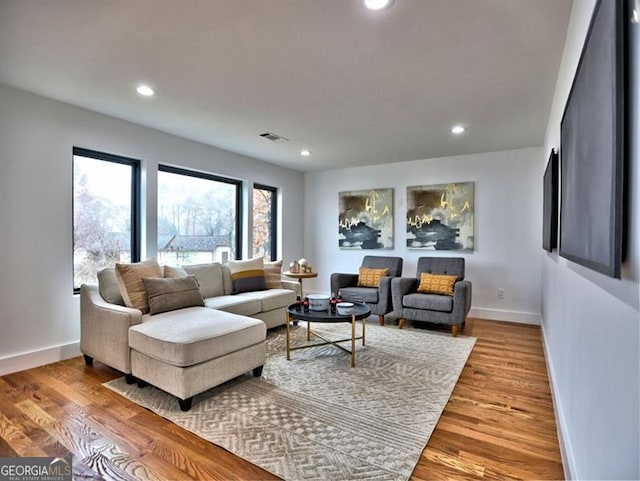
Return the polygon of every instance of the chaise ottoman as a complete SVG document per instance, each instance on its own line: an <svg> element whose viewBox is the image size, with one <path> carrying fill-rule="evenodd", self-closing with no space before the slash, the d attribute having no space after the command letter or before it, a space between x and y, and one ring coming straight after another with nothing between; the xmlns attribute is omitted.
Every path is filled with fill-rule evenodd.
<svg viewBox="0 0 640 481"><path fill-rule="evenodd" d="M143 317L143 322L129 328L129 345L131 349L131 374L139 380L139 385L143 386L148 383L177 397L183 411L189 411L195 395L252 370L255 377L261 376L265 358L266 325L257 319L203 307L190 307L174 311Z"/></svg>

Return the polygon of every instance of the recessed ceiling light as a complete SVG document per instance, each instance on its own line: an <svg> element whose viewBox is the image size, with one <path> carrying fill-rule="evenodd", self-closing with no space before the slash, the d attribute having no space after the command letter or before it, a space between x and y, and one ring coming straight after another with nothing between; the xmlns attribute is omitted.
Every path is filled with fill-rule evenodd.
<svg viewBox="0 0 640 481"><path fill-rule="evenodd" d="M137 93L143 96L149 97L155 95L156 91L147 85L139 85L136 89Z"/></svg>
<svg viewBox="0 0 640 481"><path fill-rule="evenodd" d="M457 125L451 128L451 132L456 135L459 135L465 132L465 127L461 125Z"/></svg>
<svg viewBox="0 0 640 481"><path fill-rule="evenodd" d="M367 9L377 11L385 9L391 6L394 0L362 0L363 4Z"/></svg>
<svg viewBox="0 0 640 481"><path fill-rule="evenodd" d="M300 151L300 155L303 156L307 157L311 155L311 151L307 149L304 149Z"/></svg>

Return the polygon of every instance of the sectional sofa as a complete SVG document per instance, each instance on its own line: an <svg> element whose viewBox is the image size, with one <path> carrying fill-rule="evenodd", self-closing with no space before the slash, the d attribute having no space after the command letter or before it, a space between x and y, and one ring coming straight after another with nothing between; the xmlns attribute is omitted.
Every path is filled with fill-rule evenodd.
<svg viewBox="0 0 640 481"><path fill-rule="evenodd" d="M122 279L117 278L115 268L105 269L98 274L98 285L81 285L81 337L80 348L88 365L92 365L94 359L125 373L128 383L136 381L142 387L149 383L177 397L183 410L190 410L193 396L253 369L255 376L260 376L265 359L266 329L285 324L285 307L294 302L300 287L298 283L278 279L274 287L237 293L230 266L213 263L176 268L162 267L143 280L150 291L151 312L127 306L122 293ZM155 313L153 301L157 301Z"/></svg>

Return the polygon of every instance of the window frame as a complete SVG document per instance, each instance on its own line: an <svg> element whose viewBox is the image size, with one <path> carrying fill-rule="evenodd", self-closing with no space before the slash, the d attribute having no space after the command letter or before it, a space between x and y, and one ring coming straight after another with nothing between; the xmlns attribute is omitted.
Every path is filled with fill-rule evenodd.
<svg viewBox="0 0 640 481"><path fill-rule="evenodd" d="M158 164L158 172L163 172L191 177L230 184L236 186L236 192L235 207L236 211L235 226L235 241L236 245L235 250L235 260L241 259L242 253L242 220L243 216L242 207L243 206L242 199L243 184L242 180L225 177L214 174L177 167L164 164ZM156 211L156 219L158 215Z"/></svg>
<svg viewBox="0 0 640 481"><path fill-rule="evenodd" d="M258 183L253 183L253 189L269 191L273 194L271 206L271 224L270 228L271 234L271 261L276 261L278 257L278 215L278 188ZM253 211L251 216L252 226L253 230ZM253 257L253 244L251 250Z"/></svg>
<svg viewBox="0 0 640 481"><path fill-rule="evenodd" d="M141 257L141 212L140 208L141 202L141 161L137 159L80 147L73 146L72 151L72 231L72 276L73 294L80 294L80 287L75 287L75 187L75 156L84 157L102 161L115 163L125 165L131 167L131 202L130 217L131 223L130 254L131 262L139 262Z"/></svg>

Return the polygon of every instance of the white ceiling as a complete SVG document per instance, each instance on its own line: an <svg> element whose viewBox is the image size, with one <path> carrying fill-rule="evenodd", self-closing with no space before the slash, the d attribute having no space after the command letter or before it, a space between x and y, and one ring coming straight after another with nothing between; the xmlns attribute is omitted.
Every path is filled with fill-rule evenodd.
<svg viewBox="0 0 640 481"><path fill-rule="evenodd" d="M542 145L571 7L571 0L396 0L393 7L383 12L364 11L358 0L147 0L55 1L0 0L0 82L167 132L302 171L393 162ZM135 86L145 81L159 91L155 98L145 99L134 93ZM257 136L267 130L290 139L287 144L276 144ZM467 126L467 132L458 138L450 134L450 127L458 122ZM299 157L303 146L314 152L310 158Z"/></svg>

